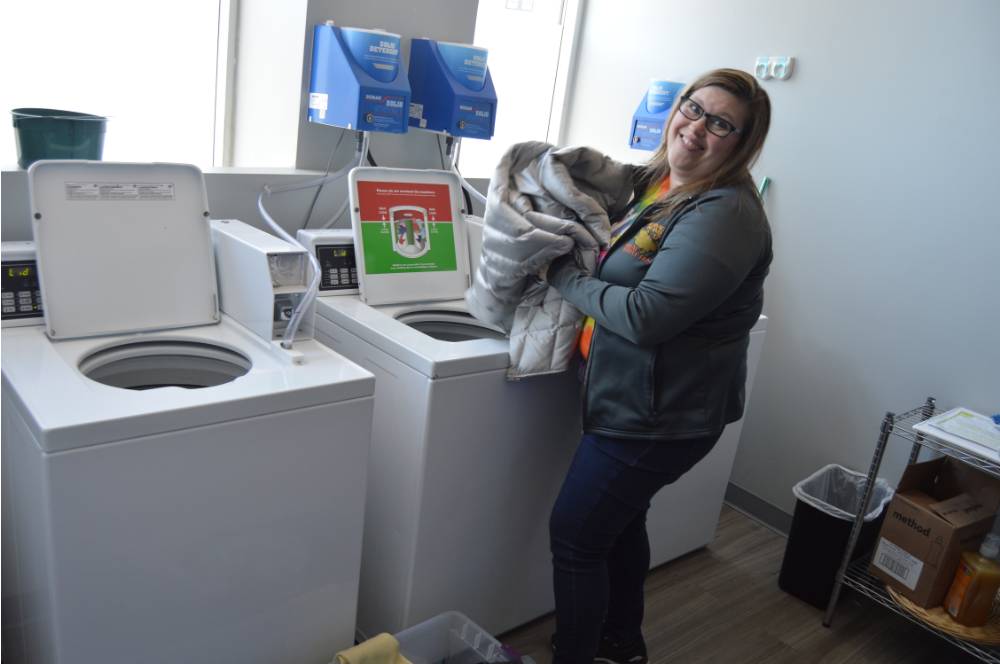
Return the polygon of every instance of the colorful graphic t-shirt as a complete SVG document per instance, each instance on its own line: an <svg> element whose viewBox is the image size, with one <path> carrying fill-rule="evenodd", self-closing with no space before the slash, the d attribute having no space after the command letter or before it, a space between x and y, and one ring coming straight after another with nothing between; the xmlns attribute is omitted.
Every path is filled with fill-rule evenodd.
<svg viewBox="0 0 1000 664"><path fill-rule="evenodd" d="M647 208L665 195L670 190L670 179L668 175L658 184L651 185L642 197L631 207L617 224L613 225L608 249L603 250L599 256L598 265L604 260L611 246L615 245L625 232L641 215ZM644 262L649 263L655 254L662 236L662 226L656 225L655 228L643 229L636 233L631 244L622 249ZM579 350L585 361L589 356L589 351L596 322L589 316L584 320L578 344Z"/></svg>

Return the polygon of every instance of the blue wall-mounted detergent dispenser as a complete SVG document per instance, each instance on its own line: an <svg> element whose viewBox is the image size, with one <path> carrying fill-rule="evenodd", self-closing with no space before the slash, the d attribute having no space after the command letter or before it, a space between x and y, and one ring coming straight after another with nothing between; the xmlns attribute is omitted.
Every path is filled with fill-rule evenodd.
<svg viewBox="0 0 1000 664"><path fill-rule="evenodd" d="M481 47L422 39L412 39L410 53L409 76L412 93L409 120L411 126L445 133L458 137L489 139L494 133L497 99L491 76L487 66L487 50Z"/></svg>
<svg viewBox="0 0 1000 664"><path fill-rule="evenodd" d="M338 27L329 22L314 26L308 120L313 122L363 131L379 131L393 133L405 133L408 128L407 118L411 91L406 75L402 70L400 55L400 36L382 31L343 27Z"/></svg>
<svg viewBox="0 0 1000 664"><path fill-rule="evenodd" d="M683 88L685 84L663 80L652 80L632 119L630 139L629 143L631 148L651 151L656 149L661 143L663 136L664 126L676 98Z"/></svg>

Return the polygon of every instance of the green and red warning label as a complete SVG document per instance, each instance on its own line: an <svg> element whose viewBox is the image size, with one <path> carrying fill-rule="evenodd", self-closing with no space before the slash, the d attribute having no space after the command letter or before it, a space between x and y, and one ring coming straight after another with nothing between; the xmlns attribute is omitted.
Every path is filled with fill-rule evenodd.
<svg viewBox="0 0 1000 664"><path fill-rule="evenodd" d="M455 240L449 185L398 182L362 181L357 183L362 246L366 273L371 274L442 271L455 271L457 267Z"/></svg>

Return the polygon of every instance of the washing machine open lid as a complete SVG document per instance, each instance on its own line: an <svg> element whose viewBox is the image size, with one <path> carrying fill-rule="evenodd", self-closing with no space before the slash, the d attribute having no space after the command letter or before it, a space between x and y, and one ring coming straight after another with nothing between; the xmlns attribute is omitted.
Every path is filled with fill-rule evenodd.
<svg viewBox="0 0 1000 664"><path fill-rule="evenodd" d="M471 284L467 233L462 208L461 180L454 172L438 170L357 167L349 175L349 191L361 301L371 305L460 299Z"/></svg>
<svg viewBox="0 0 1000 664"><path fill-rule="evenodd" d="M207 199L202 172L192 165L157 163L148 164L75 161L37 161L28 170L30 204L47 334L55 340L177 328L219 323L219 307Z"/></svg>

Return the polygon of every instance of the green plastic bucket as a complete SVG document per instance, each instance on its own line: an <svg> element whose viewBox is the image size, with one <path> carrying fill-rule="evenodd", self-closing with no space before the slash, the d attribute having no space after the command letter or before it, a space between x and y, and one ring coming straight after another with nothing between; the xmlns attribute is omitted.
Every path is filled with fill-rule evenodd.
<svg viewBox="0 0 1000 664"><path fill-rule="evenodd" d="M20 108L11 110L15 131L19 165L23 170L38 159L76 159L101 160L107 118L84 113L40 108Z"/></svg>

